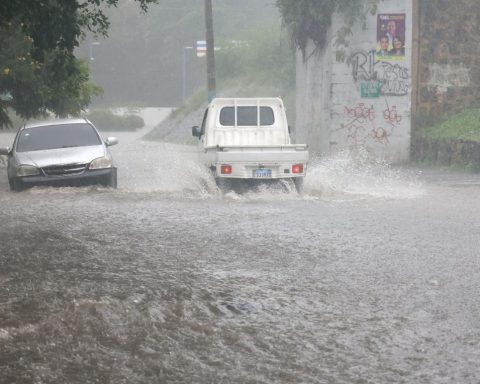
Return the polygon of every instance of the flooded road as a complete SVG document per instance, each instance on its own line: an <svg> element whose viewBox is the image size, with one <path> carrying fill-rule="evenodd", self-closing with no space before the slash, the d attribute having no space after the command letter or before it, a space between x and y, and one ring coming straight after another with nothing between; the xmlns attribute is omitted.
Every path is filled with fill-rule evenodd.
<svg viewBox="0 0 480 384"><path fill-rule="evenodd" d="M0 167L0 383L440 383L480 383L480 198L480 176L397 168L344 154L311 162L304 195L299 197L289 185L267 186L242 193L221 193L205 170L196 161L194 147L142 141L139 134L118 134L121 144L111 148L119 169L118 191L99 187L67 188L34 188L18 194L9 191L4 167ZM0 142L9 141L8 134L0 134Z"/></svg>

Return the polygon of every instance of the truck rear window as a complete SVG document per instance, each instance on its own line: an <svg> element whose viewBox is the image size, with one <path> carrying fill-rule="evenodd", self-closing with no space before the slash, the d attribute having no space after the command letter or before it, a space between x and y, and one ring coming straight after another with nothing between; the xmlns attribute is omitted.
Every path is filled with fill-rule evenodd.
<svg viewBox="0 0 480 384"><path fill-rule="evenodd" d="M237 124L235 124L235 107L223 107L220 112L220 124L223 126L255 126L259 125L258 122L257 106L238 106L237 109ZM274 114L271 107L260 106L260 125L273 125L275 121L274 118Z"/></svg>

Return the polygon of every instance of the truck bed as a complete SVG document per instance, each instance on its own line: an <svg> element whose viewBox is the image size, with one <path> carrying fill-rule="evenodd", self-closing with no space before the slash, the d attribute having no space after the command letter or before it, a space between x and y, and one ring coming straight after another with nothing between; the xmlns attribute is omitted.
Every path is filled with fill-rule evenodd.
<svg viewBox="0 0 480 384"><path fill-rule="evenodd" d="M292 161L308 161L307 145L283 145L281 146L241 146L209 147L205 148L205 152L211 161L222 162L244 162L242 163L263 162L267 161L269 162Z"/></svg>

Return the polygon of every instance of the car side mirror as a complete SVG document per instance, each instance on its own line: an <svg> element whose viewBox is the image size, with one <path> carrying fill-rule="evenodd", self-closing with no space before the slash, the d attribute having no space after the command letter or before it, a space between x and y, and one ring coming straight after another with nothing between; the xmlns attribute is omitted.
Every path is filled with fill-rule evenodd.
<svg viewBox="0 0 480 384"><path fill-rule="evenodd" d="M193 126L192 129L192 136L200 138L202 134L202 133L199 126Z"/></svg>
<svg viewBox="0 0 480 384"><path fill-rule="evenodd" d="M10 147L0 147L0 155L4 155L8 156L9 155L11 150Z"/></svg>
<svg viewBox="0 0 480 384"><path fill-rule="evenodd" d="M112 146L118 144L119 141L118 140L116 137L107 137L105 141L105 144L108 146Z"/></svg>

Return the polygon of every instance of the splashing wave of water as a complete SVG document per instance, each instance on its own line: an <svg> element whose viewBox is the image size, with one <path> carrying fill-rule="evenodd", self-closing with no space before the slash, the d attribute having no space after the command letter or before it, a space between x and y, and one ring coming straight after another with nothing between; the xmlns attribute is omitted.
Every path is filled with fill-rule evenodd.
<svg viewBox="0 0 480 384"><path fill-rule="evenodd" d="M320 195L324 198L333 197L340 195L351 195L369 197L402 199L407 198L416 198L422 196L426 191L418 180L417 175L407 173L405 170L395 168L385 161L371 158L365 151L354 153L345 151L329 157L315 159L311 162L305 182L306 193L310 195Z"/></svg>

